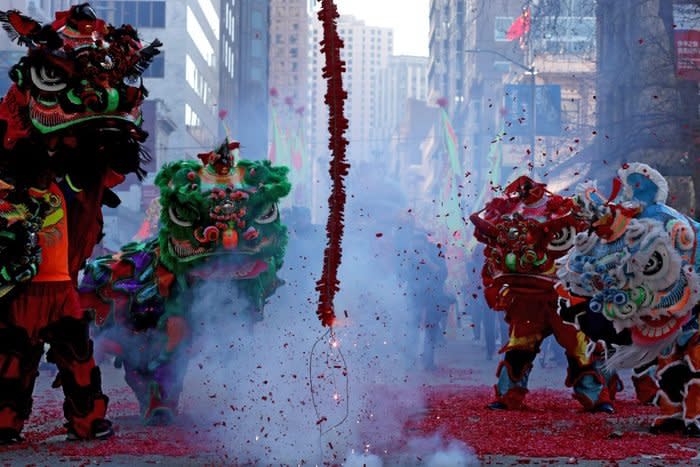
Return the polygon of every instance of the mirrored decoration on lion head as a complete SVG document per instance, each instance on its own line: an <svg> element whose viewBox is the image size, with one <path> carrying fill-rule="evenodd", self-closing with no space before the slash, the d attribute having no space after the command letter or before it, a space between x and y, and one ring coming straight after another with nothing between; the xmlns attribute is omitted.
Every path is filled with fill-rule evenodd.
<svg viewBox="0 0 700 467"><path fill-rule="evenodd" d="M644 163L624 164L618 172L617 182L623 191L610 202L592 186L581 187L580 196L590 217L592 230L577 235L574 248L562 259L559 274L562 283L572 294L590 298L589 310L602 314L613 323L618 332L629 329L634 345L644 347L662 347L672 340L693 315L693 309L700 299L699 257L697 236L700 225L667 205L668 184L661 174ZM636 366L655 352L642 352L635 357L630 355L626 366Z"/></svg>

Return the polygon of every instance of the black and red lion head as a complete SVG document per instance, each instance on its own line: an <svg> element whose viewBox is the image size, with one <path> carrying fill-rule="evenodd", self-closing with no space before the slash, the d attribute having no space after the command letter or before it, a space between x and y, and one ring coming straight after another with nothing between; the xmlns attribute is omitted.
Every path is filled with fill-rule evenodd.
<svg viewBox="0 0 700 467"><path fill-rule="evenodd" d="M128 25L115 27L98 18L89 4L85 3L57 13L53 23L43 25L17 11L0 12L0 21L12 40L28 48L28 53L9 72L14 83L0 104L0 132L3 136L0 151L11 152L31 140L33 148L22 148L21 153L34 153L38 152L50 156L54 172L59 165L96 164L95 158L120 173L139 172L143 155L139 146L147 136L141 128L141 105L147 93L140 77L158 52L159 41L155 40L148 46L143 45L134 29ZM90 156L76 148L85 143L89 146ZM111 154L115 146L121 146L120 154ZM131 146L131 151L124 151L124 145Z"/></svg>
<svg viewBox="0 0 700 467"><path fill-rule="evenodd" d="M160 43L157 39L145 46L130 25L115 27L98 18L89 4L85 3L57 13L53 23L43 25L17 11L0 11L0 23L12 40L27 48L27 53L10 71L12 85L0 102L0 297L12 290L15 283L25 282L36 274L41 259L36 239L44 221L46 207L29 196L29 187L46 188L50 182L59 183L65 195L69 213L69 262L72 275L91 253L101 234L101 205L116 206L120 200L110 189L124 180L127 174L145 175L142 164L150 159L142 145L148 135L141 127L142 120L141 105L147 93L142 83L142 74L157 54Z"/></svg>

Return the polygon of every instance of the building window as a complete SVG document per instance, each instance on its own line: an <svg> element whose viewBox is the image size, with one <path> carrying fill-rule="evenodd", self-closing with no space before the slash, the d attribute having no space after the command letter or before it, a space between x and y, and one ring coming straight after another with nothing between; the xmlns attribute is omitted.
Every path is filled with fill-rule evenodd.
<svg viewBox="0 0 700 467"><path fill-rule="evenodd" d="M252 12L251 19L251 24L254 29L258 29L262 30L266 29L263 18L263 14L261 12L256 10Z"/></svg>
<svg viewBox="0 0 700 467"><path fill-rule="evenodd" d="M217 39L219 38L219 28L220 24L219 16L216 10L210 0L198 0L198 3L202 11L214 34Z"/></svg>
<svg viewBox="0 0 700 467"><path fill-rule="evenodd" d="M251 53L252 57L257 58L262 57L263 55L263 45L262 40L256 39L255 39L251 41Z"/></svg>
<svg viewBox="0 0 700 467"><path fill-rule="evenodd" d="M195 111L191 108L189 104L185 103L185 122L187 127L197 127L201 126L201 122L199 117Z"/></svg>
<svg viewBox="0 0 700 467"><path fill-rule="evenodd" d="M580 101L577 99L567 99L561 101L562 107L562 119L565 123L567 125L575 127L579 126L581 122Z"/></svg>
<svg viewBox="0 0 700 467"><path fill-rule="evenodd" d="M559 54L569 54L589 53L593 51L595 46L595 40L596 22L595 17L584 17L562 16L560 17L547 17L543 18L547 23L549 29L542 37L539 47L550 53Z"/></svg>
<svg viewBox="0 0 700 467"><path fill-rule="evenodd" d="M185 69L185 76L188 84L205 105L209 104L209 98L212 94L211 88L200 73L191 57L186 54Z"/></svg>
<svg viewBox="0 0 700 467"><path fill-rule="evenodd" d="M494 40L503 42L507 41L506 34L515 19L516 18L511 17L507 17L498 16L495 17L494 36Z"/></svg>
<svg viewBox="0 0 700 467"><path fill-rule="evenodd" d="M165 11L165 1L109 1L104 0L92 2L96 13L114 25L130 24L137 28L165 28L166 24Z"/></svg>
<svg viewBox="0 0 700 467"><path fill-rule="evenodd" d="M298 48L290 48L289 53L290 51L290 57L293 58L298 58Z"/></svg>
<svg viewBox="0 0 700 467"><path fill-rule="evenodd" d="M215 55L214 50L196 17L189 6L187 6L187 31L193 42L201 54L205 62L210 66L214 66Z"/></svg>
<svg viewBox="0 0 700 467"><path fill-rule="evenodd" d="M162 50L161 53L155 56L152 62L143 74L142 76L145 78L163 78L165 73L165 59L164 61L165 54Z"/></svg>
<svg viewBox="0 0 700 467"><path fill-rule="evenodd" d="M234 77L235 69L234 64L235 66L235 55L232 48L229 45L229 53L228 51L229 57L229 66L230 66L229 70L229 74L232 79Z"/></svg>

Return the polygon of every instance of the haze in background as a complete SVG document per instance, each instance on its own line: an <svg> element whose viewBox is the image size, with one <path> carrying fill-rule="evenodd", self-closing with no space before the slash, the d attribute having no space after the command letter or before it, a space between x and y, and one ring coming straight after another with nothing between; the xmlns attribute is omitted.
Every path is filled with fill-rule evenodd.
<svg viewBox="0 0 700 467"><path fill-rule="evenodd" d="M374 26L388 27L394 29L394 55L428 56L429 10L429 0L336 0L339 12L344 15L351 15L365 21L367 25Z"/></svg>

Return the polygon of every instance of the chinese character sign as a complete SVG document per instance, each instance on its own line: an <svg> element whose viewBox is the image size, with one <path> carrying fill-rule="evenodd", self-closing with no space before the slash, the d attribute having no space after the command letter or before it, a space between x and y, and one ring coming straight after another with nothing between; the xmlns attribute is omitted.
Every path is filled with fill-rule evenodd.
<svg viewBox="0 0 700 467"><path fill-rule="evenodd" d="M680 78L689 80L700 81L700 8L695 5L674 5L674 23L676 27L674 33L676 53L676 73Z"/></svg>

